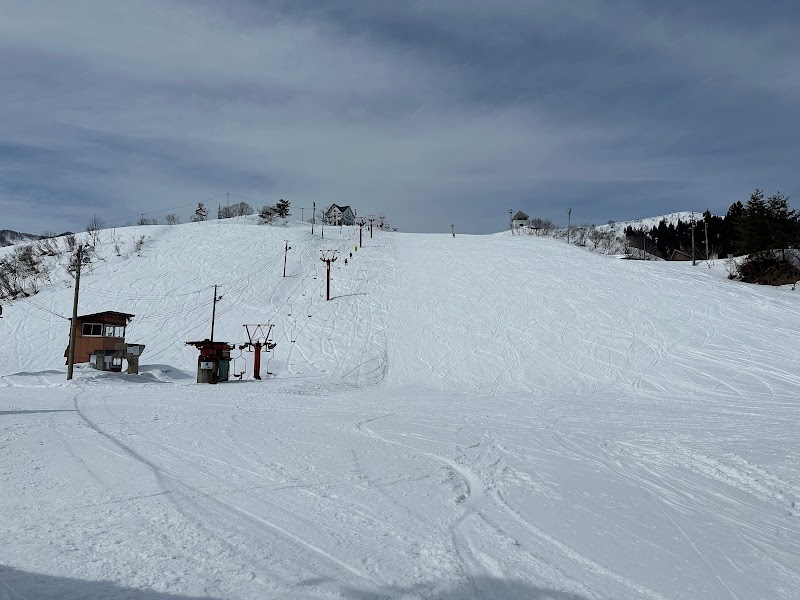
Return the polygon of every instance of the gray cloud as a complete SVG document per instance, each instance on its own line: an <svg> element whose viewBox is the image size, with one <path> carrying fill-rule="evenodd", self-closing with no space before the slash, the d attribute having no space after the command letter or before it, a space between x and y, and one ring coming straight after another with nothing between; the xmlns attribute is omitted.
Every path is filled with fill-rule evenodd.
<svg viewBox="0 0 800 600"><path fill-rule="evenodd" d="M670 3L654 10L651 3L459 1L393 3L313 2L164 2L110 3L98 0L68 2L0 2L0 132L0 203L6 227L28 230L80 228L96 210L110 219L197 201L228 191L269 203L286 196L297 206L345 201L366 212L385 212L393 224L406 230L443 231L456 221L462 231L486 232L503 228L509 207L561 220L568 205L580 221L600 222L685 209L722 210L755 187L800 192L795 162L799 121L794 109L800 93L800 46L790 28L800 11L787 3L760 10L740 2Z"/></svg>

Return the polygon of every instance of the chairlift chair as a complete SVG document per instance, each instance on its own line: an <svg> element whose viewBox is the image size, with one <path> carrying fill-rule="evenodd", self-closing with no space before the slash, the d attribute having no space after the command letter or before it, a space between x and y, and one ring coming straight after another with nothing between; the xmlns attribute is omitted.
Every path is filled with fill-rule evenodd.
<svg viewBox="0 0 800 600"><path fill-rule="evenodd" d="M243 371L237 373L236 370L237 361L242 361L242 365L246 365L245 359L243 356L243 350L246 345L239 346L239 357L235 357L232 361L232 365L233 367L231 375L232 375L240 380L242 380L245 373L246 373L246 369L242 370Z"/></svg>

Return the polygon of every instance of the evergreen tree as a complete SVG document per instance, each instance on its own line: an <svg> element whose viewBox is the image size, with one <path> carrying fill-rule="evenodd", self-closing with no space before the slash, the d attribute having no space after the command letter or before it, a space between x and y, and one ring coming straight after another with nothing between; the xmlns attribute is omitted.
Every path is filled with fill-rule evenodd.
<svg viewBox="0 0 800 600"><path fill-rule="evenodd" d="M782 194L776 193L767 199L766 204L769 215L770 228L772 232L772 240L771 249L781 249L782 256L785 260L785 248L796 247L798 240L798 216L797 211L790 209L788 205L788 198Z"/></svg>
<svg viewBox="0 0 800 600"><path fill-rule="evenodd" d="M760 189L756 189L751 195L743 210L742 215L737 227L738 247L739 251L744 254L751 254L770 249L772 245L771 222L771 215L763 193Z"/></svg>
<svg viewBox="0 0 800 600"><path fill-rule="evenodd" d="M275 209L276 213L279 218L286 218L290 215L289 210L290 202L284 199L280 199L278 203L275 205Z"/></svg>
<svg viewBox="0 0 800 600"><path fill-rule="evenodd" d="M203 203L199 202L197 207L191 219L192 223L193 222L207 221L207 210Z"/></svg>
<svg viewBox="0 0 800 600"><path fill-rule="evenodd" d="M744 214L744 206L741 201L737 201L729 207L724 220L724 238L723 251L725 254L734 253L739 249L740 245L739 234L741 226L741 222Z"/></svg>

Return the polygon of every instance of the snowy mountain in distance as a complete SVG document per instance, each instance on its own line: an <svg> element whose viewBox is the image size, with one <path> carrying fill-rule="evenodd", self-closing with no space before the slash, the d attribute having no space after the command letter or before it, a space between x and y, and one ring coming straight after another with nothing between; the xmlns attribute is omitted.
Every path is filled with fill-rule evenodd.
<svg viewBox="0 0 800 600"><path fill-rule="evenodd" d="M79 314L113 311L134 314L125 341L144 344L139 376L102 372L80 365L69 382L64 364L75 280L65 271L67 253L46 258L50 276L33 296L4 303L0 326L0 532L0 599L203 598L253 600L293 598L639 600L757 599L796 600L800 582L799 328L800 291L732 282L722 264L620 260L543 236L364 233L363 248L356 227L316 227L307 224L259 225L255 216L170 226L140 226L102 231L81 277ZM216 285L215 341L231 342L231 382L197 385L198 351L185 342L209 338ZM261 354L261 381L255 381L245 325L273 324L274 351ZM326 263L333 252L330 301L326 301Z"/></svg>
<svg viewBox="0 0 800 600"><path fill-rule="evenodd" d="M604 229L612 228L623 231L630 226L637 229L649 230L659 225L661 221L666 221L667 225L671 224L676 225L678 221L690 222L693 214L695 221L702 220L702 216L703 212L680 211L664 215L631 220L614 222L613 225L608 224L600 225L597 228Z"/></svg>
<svg viewBox="0 0 800 600"><path fill-rule="evenodd" d="M71 232L67 232L56 234L39 235L35 234L23 233L11 230L0 230L0 247L4 247L13 245L22 244L28 242L37 241L42 239L62 237L71 234Z"/></svg>
<svg viewBox="0 0 800 600"><path fill-rule="evenodd" d="M25 242L34 241L41 239L41 236L33 234L23 233L11 230L4 229L0 231L0 247L3 247Z"/></svg>

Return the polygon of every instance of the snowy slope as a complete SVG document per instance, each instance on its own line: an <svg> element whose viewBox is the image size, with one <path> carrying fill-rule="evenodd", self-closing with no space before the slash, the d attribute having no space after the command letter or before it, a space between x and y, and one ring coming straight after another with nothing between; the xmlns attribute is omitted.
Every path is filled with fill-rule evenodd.
<svg viewBox="0 0 800 600"><path fill-rule="evenodd" d="M348 262L334 263L333 301L322 302L320 248L351 250L358 230L326 229L324 242L304 225L265 228L245 219L137 230L147 236L142 256L106 254L86 277L81 313L111 308L137 314L128 339L147 343L139 378L79 370L73 383L64 382L65 321L52 313L67 313L72 292L62 281L27 301L8 304L0 325L0 441L4 456L0 516L0 598L461 598L585 600L605 598L796 598L800 583L800 483L797 397L798 295L790 290L747 286L726 280L723 267L613 260L552 239L529 236L449 236L376 233ZM200 387L192 383L196 353L182 342L208 336L212 284L222 285L215 339L242 340L244 323L274 321L279 344L269 365L276 378ZM284 239L290 241L288 278L282 276Z"/></svg>

